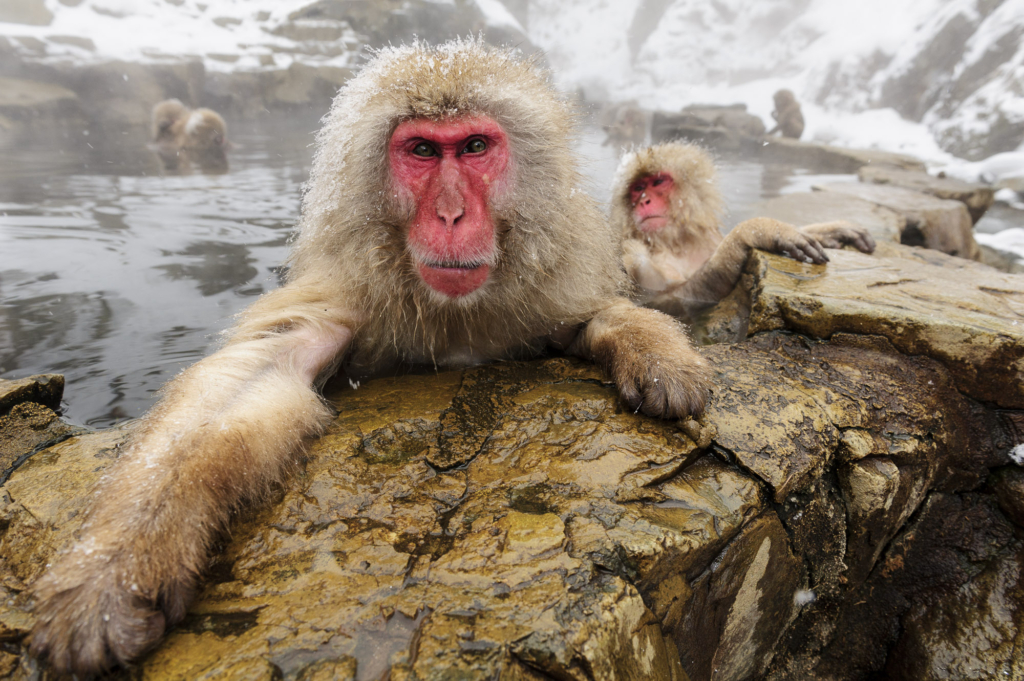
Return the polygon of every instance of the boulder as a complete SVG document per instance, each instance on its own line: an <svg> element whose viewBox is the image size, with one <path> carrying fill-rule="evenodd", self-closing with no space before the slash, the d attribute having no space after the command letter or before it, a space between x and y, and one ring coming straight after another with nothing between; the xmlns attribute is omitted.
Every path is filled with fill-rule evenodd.
<svg viewBox="0 0 1024 681"><path fill-rule="evenodd" d="M768 162L784 163L821 172L842 173L846 174L855 173L862 167L868 165L885 165L908 170L926 171L924 164L915 157L896 153L877 150L851 149L781 137L767 137L761 148L761 160Z"/></svg>
<svg viewBox="0 0 1024 681"><path fill-rule="evenodd" d="M877 242L899 242L907 221L903 215L876 203L833 192L815 192L786 194L760 203L752 210L755 215L774 218L798 226L843 219L856 223L868 230Z"/></svg>
<svg viewBox="0 0 1024 681"><path fill-rule="evenodd" d="M67 88L54 84L22 79L0 77L0 116L21 126L29 126L82 117L81 104L75 92Z"/></svg>
<svg viewBox="0 0 1024 681"><path fill-rule="evenodd" d="M749 679L776 668L810 665L800 633L808 621L854 622L863 628L843 641L818 635L815 646L826 653L850 645L884 651L903 611L933 591L899 582L865 621L859 602L896 536L945 537L914 519L934 496L979 486L991 467L1007 465L1011 431L995 410L961 395L949 370L926 356L902 356L886 339L836 333L828 343L772 331L738 344L707 348L714 372L712 401L701 420L658 421L623 408L612 385L591 365L564 358L492 365L454 372L380 379L329 394L340 415L272 501L238 515L189 614L132 673L148 679L245 678L539 679ZM21 643L33 623L25 588L80 528L90 489L115 459L123 430L80 435L29 457L0 489L0 629L10 678L27 679L35 672Z"/></svg>
<svg viewBox="0 0 1024 681"><path fill-rule="evenodd" d="M59 374L48 374L13 380L0 379L0 482L5 481L11 472L23 461L34 452L82 432L83 429L75 427L61 421L55 410L59 410L64 387L64 376Z"/></svg>
<svg viewBox="0 0 1024 681"><path fill-rule="evenodd" d="M936 177L920 171L906 170L888 166L869 165L858 169L858 177L863 182L902 187L934 196L941 199L961 201L967 207L973 223L977 222L991 206L994 200L994 188L966 182L957 179L945 177Z"/></svg>
<svg viewBox="0 0 1024 681"><path fill-rule="evenodd" d="M825 266L803 264L781 256L756 251L748 261L745 272L751 303L747 334L776 329L786 329L818 338L828 338L839 331L885 336L900 352L931 357L945 365L964 394L1011 409L1024 409L1024 277L1002 273L985 266L934 251L885 244L872 256L849 250L829 251L831 261Z"/></svg>
<svg viewBox="0 0 1024 681"><path fill-rule="evenodd" d="M745 104L738 104L733 106L692 105L683 109L680 113L654 112L651 121L651 139L654 144L678 140L685 140L704 145L722 152L755 151L761 143L765 130L764 124L757 116L747 113Z"/></svg>
<svg viewBox="0 0 1024 681"><path fill-rule="evenodd" d="M831 183L814 187L815 190L842 194L872 202L890 209L902 215L906 220L906 226L901 234L901 242L908 245L929 247L949 254L975 260L980 258L980 251L973 235L973 223L965 205L958 201L940 199L930 195L900 187L861 183Z"/></svg>

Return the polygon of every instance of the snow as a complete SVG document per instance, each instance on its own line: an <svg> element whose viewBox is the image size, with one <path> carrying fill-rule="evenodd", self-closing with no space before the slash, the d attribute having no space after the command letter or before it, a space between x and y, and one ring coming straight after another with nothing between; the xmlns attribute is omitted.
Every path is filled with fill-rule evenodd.
<svg viewBox="0 0 1024 681"><path fill-rule="evenodd" d="M558 86L598 101L635 101L646 108L673 111L694 103L724 104L743 103L771 127L772 93L786 87L800 98L806 123L804 139L851 147L874 148L917 155L928 163L931 170L974 181L1024 176L1024 152L1012 149L977 164L956 158L939 143L986 133L995 122L1024 123L1024 48L1017 37L1024 32L1024 0L1006 0L983 17L976 0L861 0L853 4L826 0L556 0L528 0L525 32L533 43L545 50ZM55 17L50 26L0 23L0 36L12 37L14 46L28 55L32 49L15 38L35 38L46 45L42 60L162 62L198 57L210 71L284 69L296 61L320 65L354 66L362 54L360 37L343 22L315 22L340 28L342 35L324 50L274 33L293 13L313 0L85 0L73 7L56 0L42 0ZM909 120L887 103L893 83L913 70L940 34L954 24L963 32L961 50L935 58L945 60L923 86L931 88L919 120ZM525 31L502 0L473 0L489 25ZM96 45L94 50L56 40L62 36L87 37ZM997 67L974 79L980 64L989 64L997 47ZM957 100L948 99L958 88L968 90Z"/></svg>
<svg viewBox="0 0 1024 681"><path fill-rule="evenodd" d="M37 26L0 22L0 36L37 38L45 43L46 57L41 61L69 59L85 63L119 60L142 63L177 61L184 57L200 58L211 71L255 70L266 68L286 68L295 60L342 66L350 65L359 46L357 35L350 30L343 40L351 43L353 50L334 57L295 54L288 51L297 48L296 42L268 32L285 21L290 13L309 4L309 0L184 0L177 5L165 0L86 0L74 7L65 6L56 0L45 0L46 7L55 15L51 25ZM53 36L79 36L89 38L95 45L95 50L49 40Z"/></svg>

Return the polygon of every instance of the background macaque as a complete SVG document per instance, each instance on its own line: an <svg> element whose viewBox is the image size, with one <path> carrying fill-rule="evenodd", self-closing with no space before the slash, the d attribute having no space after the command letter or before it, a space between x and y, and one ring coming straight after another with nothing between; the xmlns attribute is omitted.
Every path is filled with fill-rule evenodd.
<svg viewBox="0 0 1024 681"><path fill-rule="evenodd" d="M772 112L772 116L777 125L766 134L771 135L779 132L782 136L798 140L802 135L805 125L801 110L793 92L787 89L783 89L776 92L773 97L775 108Z"/></svg>
<svg viewBox="0 0 1024 681"><path fill-rule="evenodd" d="M755 218L739 224L723 238L720 229L722 206L713 159L700 147L687 143L666 143L626 155L620 163L613 186L612 223L622 231L624 267L639 289L639 301L687 320L723 298L735 287L751 249L757 248L820 264L828 261L824 248L839 248L849 243L866 252L873 252L875 243L866 230L847 222L831 222L797 228L770 218Z"/></svg>
<svg viewBox="0 0 1024 681"><path fill-rule="evenodd" d="M167 170L189 171L195 165L205 172L223 172L227 170L226 150L231 147L227 139L226 124L222 117L213 110L204 108L190 110L177 99L169 99L161 102L154 106L152 113L152 139L151 148L156 151Z"/></svg>
<svg viewBox="0 0 1024 681"><path fill-rule="evenodd" d="M613 377L626 404L654 416L677 417L703 410L708 368L675 320L624 299L617 238L594 201L578 188L581 179L571 150L572 112L532 63L473 40L431 48L421 45L384 49L339 94L321 132L285 286L262 297L241 316L222 349L184 372L166 386L161 402L138 423L110 474L103 481L77 540L34 585L37 618L30 649L60 671L86 675L135 659L184 616L214 540L238 505L265 495L298 459L303 444L323 431L334 415L316 389L340 369L349 376L381 372L401 362L455 366L501 358L530 356L550 345L598 362Z"/></svg>
<svg viewBox="0 0 1024 681"><path fill-rule="evenodd" d="M602 125L606 133L606 138L602 146L613 145L621 149L641 145L645 142L647 131L647 113L634 103L629 102L618 105L611 106L603 112L606 123Z"/></svg>

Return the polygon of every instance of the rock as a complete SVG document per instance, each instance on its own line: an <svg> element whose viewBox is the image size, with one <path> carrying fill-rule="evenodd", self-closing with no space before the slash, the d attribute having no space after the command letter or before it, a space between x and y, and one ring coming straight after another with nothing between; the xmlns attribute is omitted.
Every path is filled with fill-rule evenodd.
<svg viewBox="0 0 1024 681"><path fill-rule="evenodd" d="M59 85L19 79L0 77L0 115L9 120L15 121L24 126L73 118L81 115L79 99L74 92Z"/></svg>
<svg viewBox="0 0 1024 681"><path fill-rule="evenodd" d="M0 417L0 481L5 480L16 467L27 457L37 450L63 440L72 435L82 432L82 429L62 422L53 410L34 402L24 402L16 406L8 413Z"/></svg>
<svg viewBox="0 0 1024 681"><path fill-rule="evenodd" d="M54 410L59 409L64 389L64 376L60 374L44 374L31 376L21 379L0 379L0 415L7 413L16 405L25 402L35 402Z"/></svg>
<svg viewBox="0 0 1024 681"><path fill-rule="evenodd" d="M966 205L973 224L977 222L991 206L994 200L994 188L945 177L935 177L923 172L904 170L887 166L864 166L858 172L859 179L864 182L902 187L934 196L941 199L960 201Z"/></svg>
<svg viewBox="0 0 1024 681"><path fill-rule="evenodd" d="M1004 465L1011 429L996 410L964 398L943 364L923 356L902 356L884 339L836 333L828 343L782 333L765 333L738 344L705 349L715 371L713 397L704 418L679 423L649 419L623 408L607 379L591 365L563 358L376 380L329 395L341 412L324 437L310 448L304 468L285 483L276 499L238 515L190 613L133 672L148 679L213 677L446 679L453 678L748 679L776 665L804 660L798 633L807 621L856 622L864 587L890 557L885 551L935 491L979 487L991 466ZM12 679L30 678L32 670L20 642L32 624L25 588L81 526L89 490L113 461L125 432L113 430L73 438L32 455L0 490L0 637L16 665ZM899 624L882 614L910 607L900 585L872 616L878 618L857 641L879 646L885 663L877 633Z"/></svg>
<svg viewBox="0 0 1024 681"><path fill-rule="evenodd" d="M961 392L979 400L988 401L1010 409L1024 409L1024 279L938 252L885 244L873 256L847 250L831 252L828 266L808 265L780 256L755 251L746 265L752 303L747 333L783 328L818 338L828 338L840 331L884 336L901 352L932 357L947 367Z"/></svg>
<svg viewBox="0 0 1024 681"><path fill-rule="evenodd" d="M654 112L651 121L651 139L654 144L682 139L698 143L724 152L753 151L757 149L765 132L764 124L759 118L746 112L745 104L730 106L694 105L683 109L680 113Z"/></svg>
<svg viewBox="0 0 1024 681"><path fill-rule="evenodd" d="M1018 544L1017 550L1008 552L974 579L934 603L920 603L910 611L904 621L904 629L887 669L887 678L897 681L923 681L961 679L1024 678L1024 657L1021 652L1024 641L1024 547Z"/></svg>
<svg viewBox="0 0 1024 681"><path fill-rule="evenodd" d="M1003 272L1014 274L1024 274L1024 260L1014 251L1006 250L983 243L979 242L979 262Z"/></svg>
<svg viewBox="0 0 1024 681"><path fill-rule="evenodd" d="M921 161L911 156L875 150L850 149L780 137L765 138L761 151L761 157L763 161L792 164L799 167L812 169L818 172L855 173L862 167L868 165L886 165L908 170L925 171L925 166Z"/></svg>
<svg viewBox="0 0 1024 681"><path fill-rule="evenodd" d="M965 205L958 201L944 200L919 192L899 187L860 183L832 183L814 187L817 190L853 196L889 208L905 217L908 222L901 235L901 243L935 249L948 254L976 260L981 256L973 235L973 224Z"/></svg>
<svg viewBox="0 0 1024 681"><path fill-rule="evenodd" d="M49 25L54 18L52 13L46 6L45 0L5 0L0 6L0 22L35 25Z"/></svg>
<svg viewBox="0 0 1024 681"><path fill-rule="evenodd" d="M857 223L868 230L877 242L899 242L907 221L903 215L876 203L834 192L814 192L786 194L760 203L754 210L755 215L773 218L799 226L842 219Z"/></svg>
<svg viewBox="0 0 1024 681"><path fill-rule="evenodd" d="M990 483L998 499L1000 508L1010 520L1019 526L1024 528L1024 469L1017 467L1006 467L993 473Z"/></svg>
<svg viewBox="0 0 1024 681"><path fill-rule="evenodd" d="M15 380L0 379L0 482L5 481L17 466L35 451L54 444L84 430L62 422L54 410L59 409L64 387L64 376L59 374L46 374Z"/></svg>
<svg viewBox="0 0 1024 681"><path fill-rule="evenodd" d="M91 52L95 52L96 48L92 39L81 36L54 35L47 37L49 41L54 43L72 45Z"/></svg>

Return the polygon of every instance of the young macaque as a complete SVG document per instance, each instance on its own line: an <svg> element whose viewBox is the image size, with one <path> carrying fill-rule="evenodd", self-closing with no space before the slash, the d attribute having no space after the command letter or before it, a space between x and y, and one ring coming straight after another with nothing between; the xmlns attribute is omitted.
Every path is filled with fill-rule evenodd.
<svg viewBox="0 0 1024 681"><path fill-rule="evenodd" d="M223 172L227 170L226 150L231 146L227 139L226 124L223 118L213 110L204 108L190 110L177 99L169 99L161 102L154 106L152 113L152 140L150 147L157 153L166 169L188 172L195 166L204 172Z"/></svg>
<svg viewBox="0 0 1024 681"><path fill-rule="evenodd" d="M865 252L873 252L875 244L867 230L843 220L798 228L766 217L744 221L723 237L719 227L722 206L713 159L697 145L677 142L654 146L626 155L620 163L613 186L612 222L623 234L623 265L635 284L637 301L688 321L729 294L736 285L751 250L756 248L819 264L829 261L824 248L839 248L848 243Z"/></svg>
<svg viewBox="0 0 1024 681"><path fill-rule="evenodd" d="M263 497L299 459L303 445L322 432L334 415L317 390L339 370L349 377L386 373L400 364L459 366L505 358L526 358L553 347L599 363L614 380L627 406L653 416L675 418L703 411L709 369L676 320L625 299L617 237L582 184L572 142L574 114L532 62L472 40L430 47L420 44L382 50L337 96L320 135L285 284L244 311L219 351L189 368L165 387L161 401L135 427L112 470L103 480L77 540L34 585L36 621L30 649L59 672L88 675L137 658L184 616L215 540L239 505Z"/></svg>
<svg viewBox="0 0 1024 681"><path fill-rule="evenodd" d="M802 135L805 125L800 106L791 90L783 89L776 92L773 97L775 108L772 112L772 116L777 125L766 134L770 135L779 133L784 137L795 139L799 139Z"/></svg>

